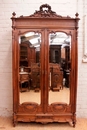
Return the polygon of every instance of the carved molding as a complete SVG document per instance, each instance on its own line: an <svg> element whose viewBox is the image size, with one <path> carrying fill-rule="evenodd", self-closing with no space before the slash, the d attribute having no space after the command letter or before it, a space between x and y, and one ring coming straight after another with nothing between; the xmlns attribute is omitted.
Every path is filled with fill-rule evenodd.
<svg viewBox="0 0 87 130"><path fill-rule="evenodd" d="M51 10L51 6L47 4L44 4L40 6L38 11L37 9L35 12L35 13L29 16L25 16L21 15L22 16L18 17L17 18L53 18L66 19L73 19L71 17L67 15L68 16L63 16L56 14L57 13ZM12 14L12 18L10 19L14 19L15 17L16 19L16 14L14 11ZM78 19L79 21L78 15L80 14L76 13L75 17L76 15L76 19Z"/></svg>
<svg viewBox="0 0 87 130"><path fill-rule="evenodd" d="M41 10L37 11L32 15L29 16L32 17L57 17L62 18L62 16L61 15L57 15L54 11L51 10L51 6L47 5L49 4L43 4L45 5L41 5L39 9Z"/></svg>
<svg viewBox="0 0 87 130"><path fill-rule="evenodd" d="M38 108L38 104L36 103L30 102L32 103L28 102L30 103L26 102L24 103L23 104L22 102L21 107L24 112L30 112L28 113L36 112Z"/></svg>
<svg viewBox="0 0 87 130"><path fill-rule="evenodd" d="M64 103L52 103L51 105L51 109L52 111L57 113L58 112L65 112L67 107L67 104L66 103L62 104Z"/></svg>
<svg viewBox="0 0 87 130"><path fill-rule="evenodd" d="M51 6L47 4L42 4L44 5L41 5L38 11L36 9L35 13L29 16L23 16L23 15L19 17L30 18L28 17L33 18L41 18L39 17L44 18L68 18L68 19L72 17L68 16L64 17L63 16L56 14L57 13L51 10ZM12 15L13 15L13 19L14 18L16 14L15 13L14 11Z"/></svg>

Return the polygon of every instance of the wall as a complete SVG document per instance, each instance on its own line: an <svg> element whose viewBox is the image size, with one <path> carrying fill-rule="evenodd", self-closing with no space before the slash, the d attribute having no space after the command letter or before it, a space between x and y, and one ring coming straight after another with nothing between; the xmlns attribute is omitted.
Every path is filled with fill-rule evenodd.
<svg viewBox="0 0 87 130"><path fill-rule="evenodd" d="M87 94L87 88L86 90L87 84L87 78L86 80L87 74L87 63L83 63L82 60L84 53L84 13L84 9L86 9L85 11L87 14L87 1L85 5L84 2L87 0L49 0L49 2L46 1L48 0L37 0L39 1L31 0L33 1L27 0L0 0L0 116L12 116L13 99L12 92L12 30L11 26L12 24L11 20L12 12L16 11L17 16L24 15L28 15L33 14L35 10L38 10L40 5L47 3L47 4L51 5L53 11L58 12L56 13L64 16L68 15L72 17L75 17L75 13L77 12L81 15L79 15L80 19L79 23L78 40L78 57L79 55L78 62L78 78L77 105L77 116L80 117L87 117Z"/></svg>

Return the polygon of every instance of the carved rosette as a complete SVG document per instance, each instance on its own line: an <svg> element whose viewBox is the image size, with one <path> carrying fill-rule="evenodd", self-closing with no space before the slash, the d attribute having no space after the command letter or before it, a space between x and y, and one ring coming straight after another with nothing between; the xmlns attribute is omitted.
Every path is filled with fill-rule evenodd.
<svg viewBox="0 0 87 130"><path fill-rule="evenodd" d="M67 104L65 102L64 104L60 103L52 103L51 106L51 111L54 113L58 113L65 112L67 108Z"/></svg>
<svg viewBox="0 0 87 130"><path fill-rule="evenodd" d="M22 103L21 106L22 109L21 109L23 112L34 113L36 112L38 108L38 104L36 103L30 102L32 103L28 102L29 103L26 102L24 103Z"/></svg>

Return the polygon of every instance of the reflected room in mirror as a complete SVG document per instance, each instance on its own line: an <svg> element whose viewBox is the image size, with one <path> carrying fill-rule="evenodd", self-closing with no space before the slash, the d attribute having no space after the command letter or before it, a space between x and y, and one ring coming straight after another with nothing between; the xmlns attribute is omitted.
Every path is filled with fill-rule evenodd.
<svg viewBox="0 0 87 130"><path fill-rule="evenodd" d="M20 103L27 102L35 102L39 104L40 104L40 49L41 39L41 35L42 34L33 32L29 32L24 34L20 36L19 37L19 45L20 50L19 57L20 57L19 64L19 74L20 80L19 80L20 96Z"/></svg>
<svg viewBox="0 0 87 130"><path fill-rule="evenodd" d="M70 96L70 73L71 67L70 69L71 57L71 36L66 34L62 32L58 32L54 33L50 33L49 36L49 62L50 78L50 89L51 91L49 93L49 104L53 103L54 102L64 102L68 104L69 104Z"/></svg>

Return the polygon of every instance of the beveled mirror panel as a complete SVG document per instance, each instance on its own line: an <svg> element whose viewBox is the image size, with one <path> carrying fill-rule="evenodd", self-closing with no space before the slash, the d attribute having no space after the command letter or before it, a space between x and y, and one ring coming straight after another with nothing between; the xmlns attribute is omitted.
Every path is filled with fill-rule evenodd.
<svg viewBox="0 0 87 130"><path fill-rule="evenodd" d="M49 65L50 79L50 83L49 100L49 104L56 102L66 103L69 104L70 102L70 78L71 62L71 36L66 34L67 33L59 32L53 32L55 33L50 33L49 36Z"/></svg>
<svg viewBox="0 0 87 130"><path fill-rule="evenodd" d="M41 99L40 94L41 96L40 91L41 93L40 84L40 52L41 38L41 34L39 33L32 32L28 32L24 34L19 36L19 86L20 104L26 102L35 102L39 104L40 104Z"/></svg>

